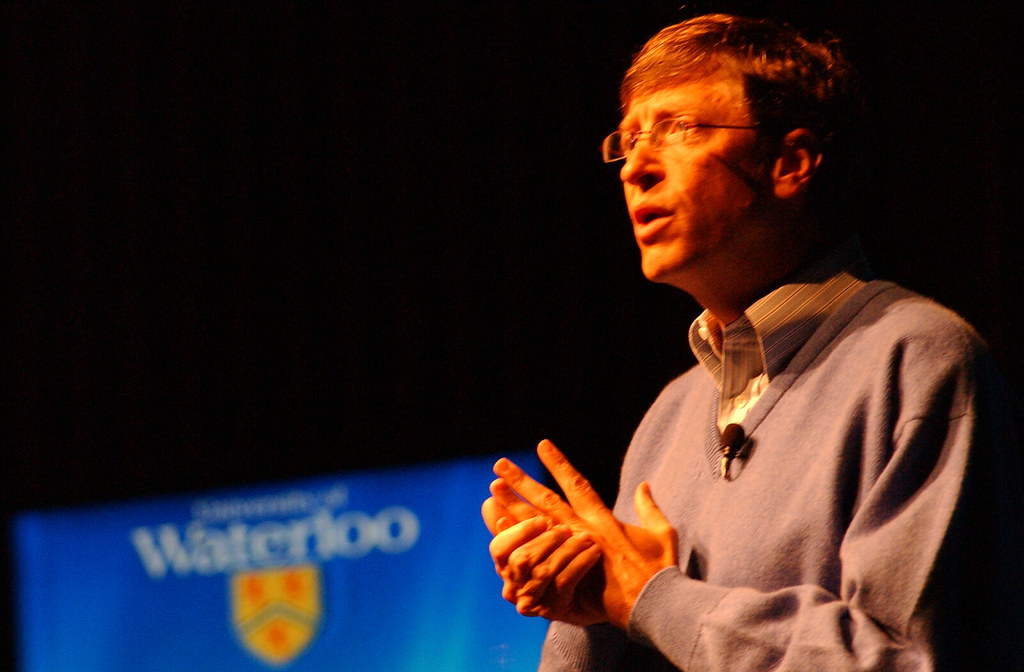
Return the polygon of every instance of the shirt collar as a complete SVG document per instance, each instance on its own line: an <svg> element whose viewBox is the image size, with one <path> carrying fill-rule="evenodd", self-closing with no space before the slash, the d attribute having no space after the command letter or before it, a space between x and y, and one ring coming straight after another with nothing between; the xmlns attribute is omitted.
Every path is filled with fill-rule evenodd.
<svg viewBox="0 0 1024 672"><path fill-rule="evenodd" d="M790 276L782 285L748 307L741 316L716 334L712 316L706 310L691 324L689 335L690 346L698 360L713 378L726 398L736 395L756 376L767 374L770 379L782 371L795 353L826 318L840 305L862 287L872 275L858 236L851 236L842 243Z"/></svg>

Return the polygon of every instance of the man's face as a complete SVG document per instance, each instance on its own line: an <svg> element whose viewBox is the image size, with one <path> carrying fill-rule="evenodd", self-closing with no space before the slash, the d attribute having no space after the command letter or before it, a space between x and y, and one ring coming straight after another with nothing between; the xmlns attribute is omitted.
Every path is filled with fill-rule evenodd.
<svg viewBox="0 0 1024 672"><path fill-rule="evenodd" d="M643 274L650 280L670 284L693 294L708 290L706 286L722 277L721 273L742 272L742 259L756 233L757 185L764 170L756 158L756 130L745 129L689 128L681 142L678 135L659 149L652 149L647 134L641 137L619 172L636 239L641 250ZM681 118L691 123L741 126L754 124L740 82L737 77L721 72L706 78L660 90L633 100L618 129L625 132L647 131L661 119Z"/></svg>

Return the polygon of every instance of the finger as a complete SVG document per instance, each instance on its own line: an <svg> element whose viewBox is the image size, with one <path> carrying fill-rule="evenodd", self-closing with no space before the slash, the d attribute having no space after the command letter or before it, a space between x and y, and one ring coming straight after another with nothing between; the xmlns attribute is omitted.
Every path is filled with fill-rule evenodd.
<svg viewBox="0 0 1024 672"><path fill-rule="evenodd" d="M558 574L542 585L539 581L518 593L515 602L518 611L525 615L538 615L557 620L564 610L575 601L575 593L580 583L600 561L602 554L600 547L592 544L575 555L571 560Z"/></svg>
<svg viewBox="0 0 1024 672"><path fill-rule="evenodd" d="M490 485L490 491L492 495L498 503L502 504L511 516L515 518L517 522L533 517L539 514L538 510L517 495L504 479L499 478L494 480Z"/></svg>
<svg viewBox="0 0 1024 672"><path fill-rule="evenodd" d="M494 497L489 497L481 504L481 515L485 524L492 535L496 535L501 530L498 525L498 521L504 518L507 519L510 515L506 508Z"/></svg>
<svg viewBox="0 0 1024 672"><path fill-rule="evenodd" d="M506 482L509 487L525 501L557 522L567 524L575 521L577 517L570 506L553 491L538 482L526 474L522 469L506 458L500 458L494 466L494 472Z"/></svg>
<svg viewBox="0 0 1024 672"><path fill-rule="evenodd" d="M553 587L560 592L572 592L576 590L580 582L602 558L602 550L598 545L594 545L581 552L578 556L574 558L564 570L556 576L553 582Z"/></svg>
<svg viewBox="0 0 1024 672"><path fill-rule="evenodd" d="M556 526L520 545L508 554L506 572L502 575L507 577L519 587L530 581L536 568L548 558L570 538L571 532L566 526Z"/></svg>
<svg viewBox="0 0 1024 672"><path fill-rule="evenodd" d="M524 585L530 581L534 567L545 560L551 553L562 545L570 537L571 533L565 526L557 526L540 534L513 550L502 567L496 567L503 580L502 597L513 604L518 603L520 593Z"/></svg>
<svg viewBox="0 0 1024 672"><path fill-rule="evenodd" d="M549 525L549 521L539 516L516 524L496 534L489 544L489 550L499 573L503 573L508 563L509 555L516 549L546 531Z"/></svg>
<svg viewBox="0 0 1024 672"><path fill-rule="evenodd" d="M600 548L596 547L592 539L582 535L573 535L558 548L552 551L545 560L539 563L534 567L529 580L525 582L519 592L520 597L529 595L538 598L544 595L550 585L557 579L560 586L575 584L579 577L575 577L571 572L580 571L586 572L600 556ZM585 559L580 562L581 555Z"/></svg>
<svg viewBox="0 0 1024 672"><path fill-rule="evenodd" d="M544 607L536 602L532 597L525 596L521 597L517 597L511 600L515 605L517 610L521 615L529 617L535 617L544 613Z"/></svg>
<svg viewBox="0 0 1024 672"><path fill-rule="evenodd" d="M605 522L612 517L611 510L606 506L589 481L579 472L572 465L560 450L550 440L543 440L538 446L538 454L545 466L551 473L562 489L575 513L584 518L599 518Z"/></svg>

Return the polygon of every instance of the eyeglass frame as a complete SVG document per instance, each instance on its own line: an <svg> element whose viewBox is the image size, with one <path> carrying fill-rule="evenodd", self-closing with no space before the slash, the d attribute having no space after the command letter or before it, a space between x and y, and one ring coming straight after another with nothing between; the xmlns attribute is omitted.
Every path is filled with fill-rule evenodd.
<svg viewBox="0 0 1024 672"><path fill-rule="evenodd" d="M659 151L665 144L665 138L682 126L684 140L686 132L693 128L741 129L746 130L760 129L761 125L728 125L687 122L684 118L675 118L663 119L653 124L650 130L633 132L614 131L605 138L601 146L602 158L605 163L611 163L621 160L625 160L634 149L641 136L646 135L650 136L651 148ZM614 136L620 136L621 139L629 139L629 151L622 150L622 155L608 158L610 153L608 148ZM654 135L659 128L669 129L658 136ZM620 139L620 147L626 146ZM656 142L655 137L659 138Z"/></svg>

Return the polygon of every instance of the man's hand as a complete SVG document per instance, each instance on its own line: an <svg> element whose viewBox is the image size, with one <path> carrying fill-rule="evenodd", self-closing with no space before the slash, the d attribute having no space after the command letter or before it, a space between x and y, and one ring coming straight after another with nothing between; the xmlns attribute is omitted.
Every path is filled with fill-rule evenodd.
<svg viewBox="0 0 1024 672"><path fill-rule="evenodd" d="M483 502L482 515L488 528L495 536L490 545L490 550L497 572L504 581L502 595L523 614L584 625L607 621L601 601L603 578L599 562L600 550L588 536L573 534L565 525L559 525L515 494L501 478L491 483L492 496Z"/></svg>
<svg viewBox="0 0 1024 672"><path fill-rule="evenodd" d="M630 612L642 588L656 572L678 563L676 533L655 504L647 483L641 484L635 494L635 504L641 523L639 527L618 522L588 482L549 440L538 445L538 454L564 492L569 502L533 479L508 459L499 460L494 467L499 480L492 484L492 505L485 504L485 519L499 531L491 545L492 555L505 581L504 596L517 604L519 611L577 623L609 621L625 630ZM604 576L603 587L588 563L595 561L593 548L600 549ZM601 589L601 608L585 594ZM594 547L582 545L593 539Z"/></svg>

